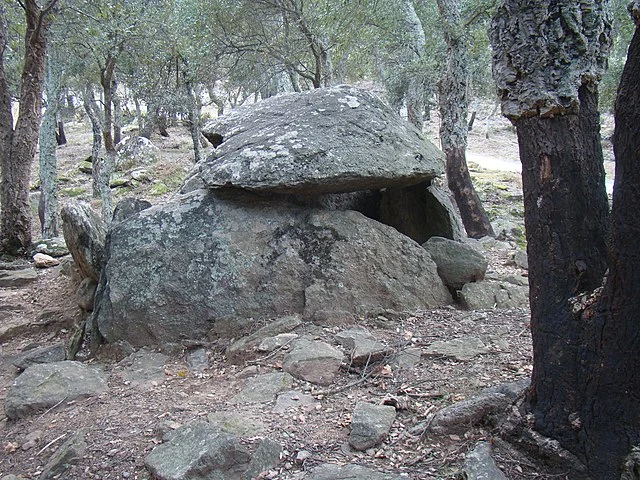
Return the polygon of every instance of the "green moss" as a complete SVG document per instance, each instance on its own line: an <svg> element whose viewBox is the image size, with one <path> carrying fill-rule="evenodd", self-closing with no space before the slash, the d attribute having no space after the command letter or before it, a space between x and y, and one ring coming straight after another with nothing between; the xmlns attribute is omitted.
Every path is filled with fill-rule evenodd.
<svg viewBox="0 0 640 480"><path fill-rule="evenodd" d="M82 195L86 193L86 188L80 187L68 187L70 188L65 188L60 190L60 194L63 196L72 197L77 197Z"/></svg>
<svg viewBox="0 0 640 480"><path fill-rule="evenodd" d="M163 195L169 192L170 191L169 187L165 184L161 182L160 183L154 184L149 190L149 194L151 195L158 196Z"/></svg>

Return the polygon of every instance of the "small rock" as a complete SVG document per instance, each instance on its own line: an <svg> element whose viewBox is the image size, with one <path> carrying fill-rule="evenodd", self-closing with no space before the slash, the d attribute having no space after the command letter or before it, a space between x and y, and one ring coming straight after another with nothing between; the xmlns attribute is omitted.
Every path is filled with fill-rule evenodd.
<svg viewBox="0 0 640 480"><path fill-rule="evenodd" d="M42 253L51 256L55 258L61 257L69 254L69 251L64 240L65 239L61 237L59 238L43 239L38 241L34 249L36 253Z"/></svg>
<svg viewBox="0 0 640 480"><path fill-rule="evenodd" d="M66 358L66 350L63 344L56 345L32 349L20 354L13 359L12 364L17 368L22 371L35 364L44 364L64 361Z"/></svg>
<svg viewBox="0 0 640 480"><path fill-rule="evenodd" d="M271 352L288 344L300 336L294 333L284 333L271 337L267 337L261 342L257 348L258 351L267 353Z"/></svg>
<svg viewBox="0 0 640 480"><path fill-rule="evenodd" d="M247 380L244 387L231 401L233 403L240 403L244 404L253 403L260 403L273 401L277 394L290 388L293 381L293 377L287 373L281 372L274 372L253 377Z"/></svg>
<svg viewBox="0 0 640 480"><path fill-rule="evenodd" d="M38 277L35 270L28 268L29 269L7 270L0 270L0 288L17 288L26 286L34 282Z"/></svg>
<svg viewBox="0 0 640 480"><path fill-rule="evenodd" d="M186 360L189 367L192 371L200 372L205 370L209 368L209 362L208 355L206 349L202 348L197 348L193 350L190 350L187 354Z"/></svg>
<svg viewBox="0 0 640 480"><path fill-rule="evenodd" d="M474 248L466 243L458 242L444 238L438 237L431 237L423 246L429 253L437 265L437 270L439 275L448 286L454 289L460 289L465 284L482 280L485 275L488 264L487 260L484 255Z"/></svg>
<svg viewBox="0 0 640 480"><path fill-rule="evenodd" d="M124 371L120 375L125 382L130 382L133 386L152 385L158 385L162 383L166 380L164 365L168 362L168 357L164 354L140 350L121 361L118 365L124 367Z"/></svg>
<svg viewBox="0 0 640 480"><path fill-rule="evenodd" d="M272 411L274 413L284 413L288 411L300 408L312 408L317 403L312 396L303 394L302 392L293 390L277 395L276 404Z"/></svg>
<svg viewBox="0 0 640 480"><path fill-rule="evenodd" d="M167 443L157 446L145 459L145 465L149 470L154 478L158 480L186 480L210 478L238 478L247 467L250 460L249 452L233 436L206 422L196 422L179 428Z"/></svg>
<svg viewBox="0 0 640 480"><path fill-rule="evenodd" d="M272 469L280 463L280 459L283 449L280 444L267 438L266 438L261 441L252 457L248 468L243 475L243 480L251 480L258 477L261 473Z"/></svg>
<svg viewBox="0 0 640 480"><path fill-rule="evenodd" d="M113 222L118 223L152 206L152 205L149 201L133 198L126 198L119 201L116 205L113 216Z"/></svg>
<svg viewBox="0 0 640 480"><path fill-rule="evenodd" d="M366 330L362 328L355 328L343 331L335 335L334 339L349 351L351 356L351 364L355 366L360 367L378 362L382 360L387 356L391 354L391 350L389 349L379 341L370 333Z"/></svg>
<svg viewBox="0 0 640 480"><path fill-rule="evenodd" d="M234 378L240 380L249 378L258 375L259 371L259 370L258 366L254 365L249 365L242 370L234 376Z"/></svg>
<svg viewBox="0 0 640 480"><path fill-rule="evenodd" d="M528 270L528 257L526 252L520 249L517 249L513 257L513 260L516 266L525 270Z"/></svg>
<svg viewBox="0 0 640 480"><path fill-rule="evenodd" d="M507 480L506 476L497 466L491 455L491 445L486 442L479 442L474 449L466 454L463 468L466 480Z"/></svg>
<svg viewBox="0 0 640 480"><path fill-rule="evenodd" d="M50 268L59 265L60 261L56 259L49 255L41 253L36 253L33 257L35 268Z"/></svg>
<svg viewBox="0 0 640 480"><path fill-rule="evenodd" d="M267 427L264 422L254 416L251 412L243 411L219 411L209 413L207 419L211 424L215 425L222 430L233 435L241 437L253 437L258 436L267 431Z"/></svg>
<svg viewBox="0 0 640 480"><path fill-rule="evenodd" d="M77 462L84 454L87 448L83 432L76 432L63 444L62 444L46 464L38 480L47 480L55 478L60 478L69 467Z"/></svg>
<svg viewBox="0 0 640 480"><path fill-rule="evenodd" d="M424 351L425 355L430 355L452 357L461 361L467 361L478 355L490 352L488 346L484 344L480 338L469 336L447 341L436 341L429 345Z"/></svg>
<svg viewBox="0 0 640 480"><path fill-rule="evenodd" d="M295 458L295 462L300 465L304 464L304 462L308 459L312 457L312 453L306 450L301 450L299 451L298 451Z"/></svg>
<svg viewBox="0 0 640 480"><path fill-rule="evenodd" d="M233 363L251 356L251 349L259 344L266 338L289 332L302 324L302 318L298 315L291 315L279 318L269 323L252 334L242 338L233 343L226 351L227 358Z"/></svg>
<svg viewBox="0 0 640 480"><path fill-rule="evenodd" d="M395 356L393 360L392 365L398 369L405 370L411 370L421 361L422 349L414 347L410 347L405 349L401 351Z"/></svg>
<svg viewBox="0 0 640 480"><path fill-rule="evenodd" d="M23 443L21 447L24 452L36 446L43 436L43 432L40 430L36 430L26 435Z"/></svg>
<svg viewBox="0 0 640 480"><path fill-rule="evenodd" d="M330 464L325 464L317 467L308 475L304 477L307 480L405 480L408 478L402 476L382 473L360 465L350 464L342 466Z"/></svg>
<svg viewBox="0 0 640 480"><path fill-rule="evenodd" d="M352 415L351 426L351 432L349 438L349 444L356 450L364 451L379 444L387 437L396 416L396 410L393 406L385 405L376 405L364 402L358 402L356 405Z"/></svg>
<svg viewBox="0 0 640 480"><path fill-rule="evenodd" d="M283 370L289 373L295 377L319 385L328 385L332 383L338 372L343 359L343 354L333 347L323 342L300 339L294 343L292 351L285 356L283 362Z"/></svg>
<svg viewBox="0 0 640 480"><path fill-rule="evenodd" d="M521 286L506 282L494 281L484 281L480 282L465 284L460 292L460 300L463 306L470 310L475 310L497 308L513 308L526 306L528 301L528 287Z"/></svg>

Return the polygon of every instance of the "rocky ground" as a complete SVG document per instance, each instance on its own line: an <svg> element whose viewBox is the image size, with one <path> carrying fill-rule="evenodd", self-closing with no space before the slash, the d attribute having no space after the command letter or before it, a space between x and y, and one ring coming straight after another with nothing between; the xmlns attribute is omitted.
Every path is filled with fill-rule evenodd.
<svg viewBox="0 0 640 480"><path fill-rule="evenodd" d="M486 387L529 377L531 370L531 342L526 305L518 308L465 311L458 307L416 312L382 312L375 318L354 318L351 324L298 326L294 333L345 350L334 337L355 325L363 326L385 346L385 355L378 363L357 367L351 362L343 363L333 383L322 387L288 377L262 377L266 374L281 373L289 345L253 354L241 362L231 363L224 353L228 342L189 344L173 352L139 352L129 357L121 349L107 348L85 363L101 372L107 383L101 392L88 397L61 401L18 420L1 419L0 425L0 477L11 474L27 479L47 478L152 479L144 458L183 425L202 420L221 425L237 438L240 446L253 453L259 445L280 458L256 470L255 478L347 478L348 473L322 475L317 468L324 464L359 465L390 474L386 478L435 479L460 478L465 456L481 440L491 441L493 425L465 425L454 433L435 434L428 427L437 410L470 397ZM46 346L67 345L84 315L75 301L76 280L68 260L48 269L29 269L32 277L0 291L0 400L4 399L20 370L13 365L23 353ZM499 278L527 273L514 263L513 256L524 243L521 188L517 174L474 168L474 177L503 242L488 242L484 249L490 263L487 275ZM170 196L185 176L191 163L187 130L175 126L169 138L151 138L160 149L158 161L144 168L144 175L132 176L132 169L118 174L125 182L113 190L118 197L135 196L157 203ZM68 124L69 145L59 149L62 203L82 199L97 203L90 198L90 177L77 170L90 151L90 134L84 122ZM395 405L397 413L385 441L361 452L349 445L354 409L362 403ZM471 133L470 150L495 159L512 159L517 150L514 134L506 123L491 119L488 140L482 127ZM547 476L539 466L498 446L493 453L498 465L509 479L558 478L558 471ZM58 448L72 438L80 445L72 466L62 474L48 465ZM269 451L265 437L277 444ZM258 383L261 378L272 378L265 386ZM18 261L3 267L19 268ZM367 473L355 478L375 478Z"/></svg>

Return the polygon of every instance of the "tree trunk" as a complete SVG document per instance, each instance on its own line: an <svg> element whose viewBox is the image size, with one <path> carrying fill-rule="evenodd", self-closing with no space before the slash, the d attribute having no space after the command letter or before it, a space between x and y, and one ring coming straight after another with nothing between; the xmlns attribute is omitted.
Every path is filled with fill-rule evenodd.
<svg viewBox="0 0 640 480"><path fill-rule="evenodd" d="M102 122L100 118L93 94L93 87L88 83L82 96L83 100L83 105L91 124L92 128L92 194L93 198L100 198L100 155L102 147Z"/></svg>
<svg viewBox="0 0 640 480"><path fill-rule="evenodd" d="M197 95L190 81L187 80L185 75L185 87L188 99L188 112L189 128L192 140L194 151L194 162L199 163L202 157L200 140L201 136L200 127L200 108L201 110L199 95Z"/></svg>
<svg viewBox="0 0 640 480"><path fill-rule="evenodd" d="M57 165L56 150L58 143L56 128L56 120L60 107L60 93L62 74L62 69L59 63L59 57L50 51L46 57L46 68L44 84L46 93L47 103L40 131L39 175L41 187L41 194L39 211L40 215L42 238L52 238L58 236L57 187Z"/></svg>
<svg viewBox="0 0 640 480"><path fill-rule="evenodd" d="M122 112L121 100L118 94L118 83L115 77L112 81L111 89L114 117L113 126L113 140L114 146L121 142L122 136L122 127L123 123Z"/></svg>
<svg viewBox="0 0 640 480"><path fill-rule="evenodd" d="M111 176L114 170L117 152L116 152L113 134L113 87L116 63L116 59L112 56L108 56L104 67L101 71L101 82L104 98L104 111L103 138L105 149L105 155L93 168L98 167L98 175L100 195L102 200L102 207L101 211L103 220L106 224L110 224L113 212L110 185Z"/></svg>
<svg viewBox="0 0 640 480"><path fill-rule="evenodd" d="M25 11L26 24L24 64L21 77L20 96L20 109L15 128L6 122L13 119L10 113L3 112L0 125L2 142L2 176L0 184L0 226L1 248L10 254L25 253L31 242L31 217L28 197L31 167L35 154L42 111L42 93L46 47L46 34L51 21L51 13L58 0L51 0L42 8L33 0L25 0L22 4ZM0 29L0 96L3 109L7 108L8 86L4 71L4 53L7 43L6 30L2 19ZM10 111L11 103L9 98L8 105Z"/></svg>
<svg viewBox="0 0 640 480"><path fill-rule="evenodd" d="M67 144L67 140L64 128L64 122L60 119L60 110L58 113L56 123L57 127L56 132L56 140L58 146L62 146ZM58 99L58 105L60 105L60 99Z"/></svg>
<svg viewBox="0 0 640 480"><path fill-rule="evenodd" d="M606 249L608 205L604 183L603 161L599 138L597 95L585 86L580 89L580 115L563 115L552 118L533 117L516 120L522 170L530 289L531 323L534 352L534 363L530 402L537 430L560 441L569 450L576 452L577 434L573 424L573 415L579 411L579 352L582 347L582 323L572 321L572 307L567 299L600 286L606 267Z"/></svg>
<svg viewBox="0 0 640 480"><path fill-rule="evenodd" d="M640 227L640 189L640 137L638 133L640 118L640 30L636 29L629 49L627 62L622 74L615 109L615 132L613 138L616 166L611 223L611 236L609 262L610 269L595 318L584 315L588 352L583 360L586 367L583 373L585 394L581 417L583 429L580 433L588 469L594 479L620 479L623 461L633 448L640 444L640 402L638 398L640 390L640 262L640 243L637 238ZM625 478L637 478L640 465L636 459L626 469L637 474ZM636 22L640 28L640 2L635 3Z"/></svg>
<svg viewBox="0 0 640 480"><path fill-rule="evenodd" d="M478 238L495 235L491 224L473 185L466 162L466 152L468 128L467 120L468 106L467 81L469 76L467 42L461 19L459 0L437 0L438 8L442 19L444 36L447 47L447 67L440 82L440 111L441 119L440 136L442 147L446 157L448 185L456 200L467 235L472 238Z"/></svg>
<svg viewBox="0 0 640 480"><path fill-rule="evenodd" d="M424 77L415 69L406 69L406 86L405 99L408 121L422 132L424 121ZM416 12L413 4L413 0L405 0L402 4L402 9L407 32L409 33L410 44L405 47L407 50L406 54L408 63L414 63L418 61L423 53L426 43L426 38L422 24Z"/></svg>

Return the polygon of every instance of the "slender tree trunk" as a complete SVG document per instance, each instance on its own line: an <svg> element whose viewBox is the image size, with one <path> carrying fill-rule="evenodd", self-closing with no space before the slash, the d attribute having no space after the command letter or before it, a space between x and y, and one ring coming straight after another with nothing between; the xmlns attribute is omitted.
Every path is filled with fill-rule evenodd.
<svg viewBox="0 0 640 480"><path fill-rule="evenodd" d="M447 46L447 67L440 82L440 109L441 119L440 138L446 158L446 169L448 185L457 203L465 229L470 238L479 238L486 236L494 236L494 231L473 184L467 167L466 154L468 127L467 119L468 105L467 80L469 76L468 63L467 41L461 19L459 0L436 0L442 20L445 39Z"/></svg>
<svg viewBox="0 0 640 480"><path fill-rule="evenodd" d="M64 122L60 118L60 112L58 111L56 122L57 127L56 132L56 140L58 146L62 146L67 144L67 140L65 131L64 126ZM60 98L57 103L60 105Z"/></svg>
<svg viewBox="0 0 640 480"><path fill-rule="evenodd" d="M640 300L640 243L637 238L640 227L640 167L640 137L638 133L640 118L640 29L636 28L629 50L626 65L622 74L615 110L615 132L613 138L616 168L611 219L611 236L609 262L610 269L596 316L583 315L589 348L583 362L585 366L583 377L586 390L581 415L583 429L580 433L587 465L593 479L620 479L623 462L632 449L640 444ZM628 462L626 479L637 478L640 463L637 458ZM635 2L636 24L640 28L640 2Z"/></svg>
<svg viewBox="0 0 640 480"><path fill-rule="evenodd" d="M49 238L56 237L59 232L57 192L57 165L56 150L58 143L56 128L56 120L60 107L60 92L62 76L62 69L59 63L59 57L53 52L49 52L46 57L46 67L44 84L47 99L47 103L40 131L39 173L41 188L41 194L39 211L41 224L41 230L43 238Z"/></svg>
<svg viewBox="0 0 640 480"><path fill-rule="evenodd" d="M104 111L103 136L105 151L105 155L99 162L99 169L98 173L100 194L102 201L102 205L101 214L104 221L109 224L112 218L113 210L110 183L111 177L114 170L117 153L115 147L113 132L113 87L116 63L116 59L110 55L106 61L105 66L101 71L101 82L104 98Z"/></svg>
<svg viewBox="0 0 640 480"><path fill-rule="evenodd" d="M188 112L189 128L192 140L194 151L194 159L195 163L200 162L202 156L200 140L201 136L200 125L200 102L199 95L197 95L190 81L185 78L185 87L189 101L188 102Z"/></svg>
<svg viewBox="0 0 640 480"><path fill-rule="evenodd" d="M51 21L51 12L58 1L50 0L44 7L40 7L34 0L26 0L21 4L25 10L26 25L24 62L21 79L20 96L20 111L14 130L12 125L7 125L5 121L13 119L10 114L2 113L0 127L3 131L0 135L2 139L2 177L0 183L0 226L1 248L11 254L25 253L31 242L31 218L29 202L29 185L32 165L36 149L42 109L42 90L44 79L44 67L46 48L46 34ZM4 21L0 20L0 66L0 96L3 110L7 106L8 86L4 71L4 53L7 43ZM5 131L8 126L12 133Z"/></svg>
<svg viewBox="0 0 640 480"><path fill-rule="evenodd" d="M93 198L100 198L100 156L102 148L102 122L94 99L93 88L91 84L87 84L82 96L83 100L83 105L91 124L92 130L92 192Z"/></svg>
<svg viewBox="0 0 640 480"><path fill-rule="evenodd" d="M118 83L115 77L112 81L111 91L113 108L113 119L114 117L113 126L113 141L115 146L120 143L122 136L122 127L123 123L122 112L121 100L118 91Z"/></svg>
<svg viewBox="0 0 640 480"><path fill-rule="evenodd" d="M407 120L422 132L424 121L424 78L416 68L411 69L407 69L407 86L405 96L405 100L407 111ZM423 27L414 7L413 0L405 0L402 4L403 15L411 43L405 47L407 50L408 64L417 63L424 51L426 43L426 39Z"/></svg>

